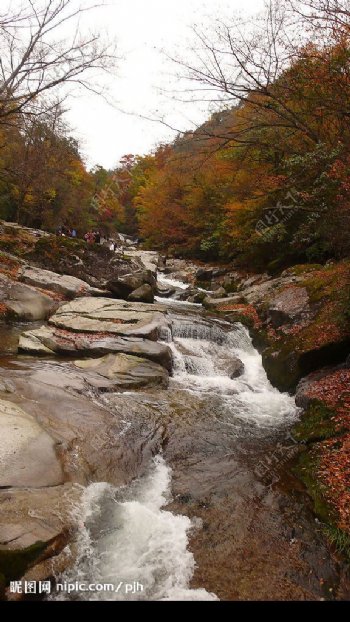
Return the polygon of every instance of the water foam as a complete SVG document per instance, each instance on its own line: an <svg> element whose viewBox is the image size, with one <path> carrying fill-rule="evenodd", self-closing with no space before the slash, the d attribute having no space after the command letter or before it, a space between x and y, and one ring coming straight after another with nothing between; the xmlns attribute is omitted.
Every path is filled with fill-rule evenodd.
<svg viewBox="0 0 350 622"><path fill-rule="evenodd" d="M149 473L135 482L130 486L117 489L107 484L92 484L86 488L80 510L82 527L78 542L79 552L76 564L59 580L114 584L139 582L144 588L142 592L126 595L122 588L119 592L80 593L74 597L85 600L217 600L216 596L203 589L190 589L189 585L195 569L195 562L192 553L188 550L189 534L195 527L194 523L186 516L174 514L164 508L170 501L171 470L166 464L162 457L157 457Z"/></svg>
<svg viewBox="0 0 350 622"><path fill-rule="evenodd" d="M286 393L281 393L271 385L262 364L262 357L253 346L247 329L240 324L236 324L233 329L192 318L183 319L174 317L172 329L173 341L168 344L172 350L174 365L173 380L188 390L207 394L220 396L225 416L252 423L259 427L274 426L289 422L297 417L297 411L294 399ZM244 363L244 373L239 377L234 379L230 378L230 366L237 357Z"/></svg>

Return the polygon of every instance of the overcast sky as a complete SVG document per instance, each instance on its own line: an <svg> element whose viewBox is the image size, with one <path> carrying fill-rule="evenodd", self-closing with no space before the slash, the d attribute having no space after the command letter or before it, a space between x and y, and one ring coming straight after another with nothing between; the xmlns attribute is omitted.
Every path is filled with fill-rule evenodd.
<svg viewBox="0 0 350 622"><path fill-rule="evenodd" d="M263 0L107 0L109 5L93 10L83 28L92 27L102 34L116 39L120 57L118 75L108 78L109 98L116 102L116 108L98 98L86 93L71 99L68 120L81 143L88 165L100 164L108 168L115 166L123 155L128 153L141 154L149 152L160 142L172 140L176 135L160 123L139 119L137 114L154 118L165 113L172 124L180 129L190 129L193 122L201 122L208 113L198 106L184 106L178 102L173 102L163 91L173 87L175 81L168 76L176 71L160 50L165 49L171 54L180 53L184 54L191 38L190 25L210 23L210 17L220 17L238 11L255 13L263 6Z"/></svg>

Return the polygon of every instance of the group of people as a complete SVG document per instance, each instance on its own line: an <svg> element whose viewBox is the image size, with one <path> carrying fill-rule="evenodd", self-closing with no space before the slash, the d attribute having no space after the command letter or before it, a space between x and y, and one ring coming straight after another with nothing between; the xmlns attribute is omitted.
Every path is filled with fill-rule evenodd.
<svg viewBox="0 0 350 622"><path fill-rule="evenodd" d="M88 231L83 237L86 242L90 244L100 244L101 242L101 233L98 231Z"/></svg>
<svg viewBox="0 0 350 622"><path fill-rule="evenodd" d="M71 229L65 226L60 226L56 231L56 235L65 237L69 237L76 238L77 236L77 232L75 228L73 228Z"/></svg>
<svg viewBox="0 0 350 622"><path fill-rule="evenodd" d="M102 236L101 232L98 230L90 230L84 234L83 239L89 244L93 244L110 243L110 249L116 251L117 245L113 240L109 240ZM56 235L66 237L77 238L78 236L76 228L70 228L64 225L60 226L56 229Z"/></svg>

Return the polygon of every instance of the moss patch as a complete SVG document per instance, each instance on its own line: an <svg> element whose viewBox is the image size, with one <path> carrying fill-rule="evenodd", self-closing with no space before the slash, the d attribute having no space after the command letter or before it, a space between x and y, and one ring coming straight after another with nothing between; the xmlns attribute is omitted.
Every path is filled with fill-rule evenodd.
<svg viewBox="0 0 350 622"><path fill-rule="evenodd" d="M308 443L327 439L338 434L335 421L333 419L336 413L334 409L328 408L323 402L316 400L310 404L298 423L296 425L293 430L293 436L299 441L303 441Z"/></svg>
<svg viewBox="0 0 350 622"><path fill-rule="evenodd" d="M315 513L321 520L327 524L333 524L335 517L333 516L332 509L325 499L326 487L321 483L317 477L317 473L319 468L319 458L317 454L317 447L314 447L310 450L306 450L300 453L296 463L292 470L295 475L303 482L309 495L312 499Z"/></svg>
<svg viewBox="0 0 350 622"><path fill-rule="evenodd" d="M25 573L29 566L31 566L37 560L47 547L47 543L39 541L29 547L19 550L0 550L0 575L3 575L6 585L8 585L11 581L20 579Z"/></svg>

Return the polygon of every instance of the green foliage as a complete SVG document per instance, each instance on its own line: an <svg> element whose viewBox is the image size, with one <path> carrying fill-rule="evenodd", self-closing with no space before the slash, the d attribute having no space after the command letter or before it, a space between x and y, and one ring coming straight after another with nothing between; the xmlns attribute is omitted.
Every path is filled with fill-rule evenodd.
<svg viewBox="0 0 350 622"><path fill-rule="evenodd" d="M314 400L309 406L293 430L293 434L297 441L313 442L327 439L333 437L340 432L336 430L336 426L332 418L336 414L334 410L327 408L323 402L316 400Z"/></svg>
<svg viewBox="0 0 350 622"><path fill-rule="evenodd" d="M326 536L338 552L346 556L350 563L350 536L342 530L337 527L333 525L324 525L324 532Z"/></svg>

